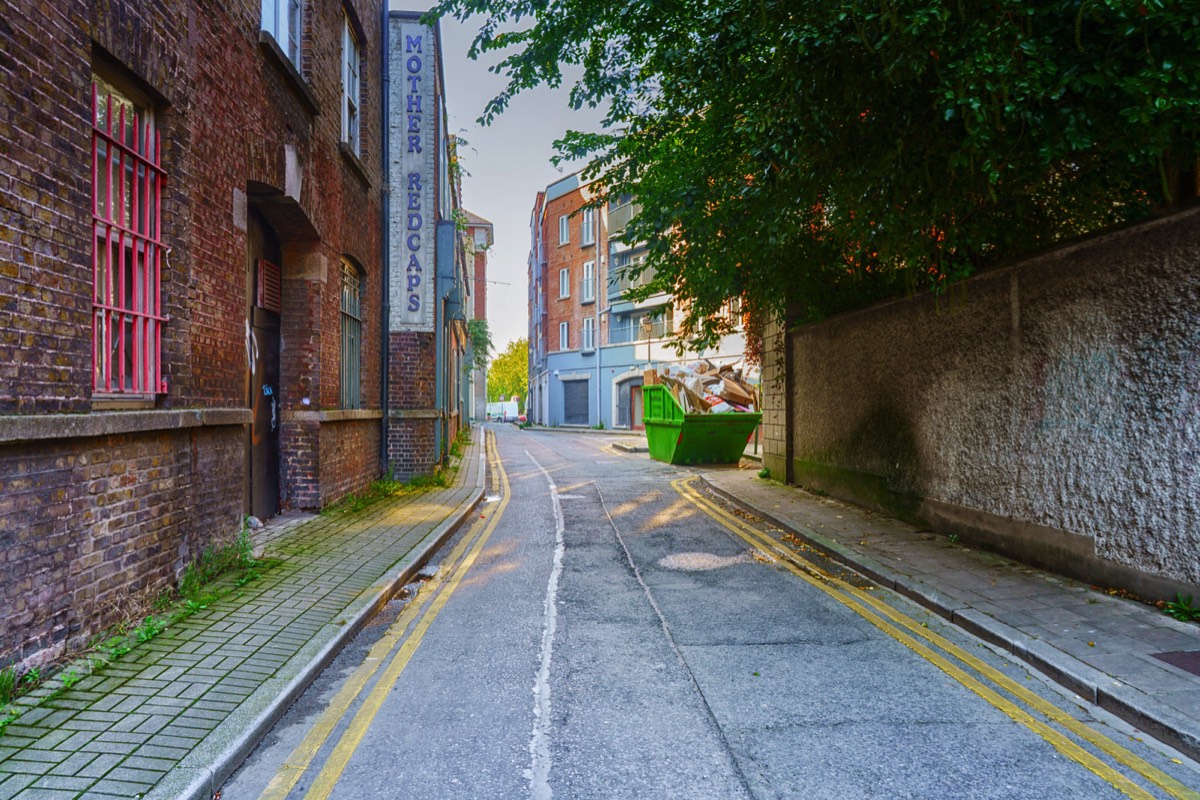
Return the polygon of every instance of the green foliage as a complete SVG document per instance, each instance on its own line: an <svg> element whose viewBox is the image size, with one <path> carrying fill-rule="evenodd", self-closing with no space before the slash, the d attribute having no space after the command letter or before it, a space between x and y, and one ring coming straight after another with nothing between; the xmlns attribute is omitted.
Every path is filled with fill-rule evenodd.
<svg viewBox="0 0 1200 800"><path fill-rule="evenodd" d="M461 459L466 447L470 445L471 441L471 432L470 428L463 428L459 430L449 448L449 454L452 458Z"/></svg>
<svg viewBox="0 0 1200 800"><path fill-rule="evenodd" d="M503 352L493 360L487 374L487 397L489 402L498 402L517 395L522 405L528 390L528 339L522 338L511 342Z"/></svg>
<svg viewBox="0 0 1200 800"><path fill-rule="evenodd" d="M559 142L560 158L584 158L603 195L634 194L642 209L623 236L647 243L654 279L638 293L674 292L685 315L678 336L698 348L710 344L733 323L718 312L729 297L742 297L752 317L785 312L791 321L810 320L901 292L930 288L939 292L978 268L1115 223L1135 219L1179 201L1200 140L1200 4L1195 0L1132 3L1115 0L1001 0L989 3L832 0L671 0L653 3L600 3L587 0L441 0L431 14L485 17L470 54L496 54L508 86L484 108L483 121L492 121L522 89L562 83L566 64L581 68L569 102L607 108L607 129L601 133L570 132Z"/></svg>
<svg viewBox="0 0 1200 800"><path fill-rule="evenodd" d="M231 571L251 572L257 565L253 552L253 544L250 537L248 524L244 521L235 539L228 544L205 547L198 558L186 567L179 586L179 593L182 598L196 600L203 596L203 589L221 575Z"/></svg>
<svg viewBox="0 0 1200 800"><path fill-rule="evenodd" d="M771 472L769 468L763 468L757 471L757 476L761 479L770 479L771 475Z"/></svg>
<svg viewBox="0 0 1200 800"><path fill-rule="evenodd" d="M396 480L390 475L372 482L364 491L348 495L340 500L321 509L321 515L340 515L357 513L384 499L401 497L405 495L449 486L451 471L439 468L429 475L414 477L406 482Z"/></svg>
<svg viewBox="0 0 1200 800"><path fill-rule="evenodd" d="M467 328L471 346L473 359L468 368L486 372L489 361L493 354L494 350L487 319L473 319L467 321Z"/></svg>
<svg viewBox="0 0 1200 800"><path fill-rule="evenodd" d="M1196 606L1192 604L1192 596L1184 596L1180 593L1178 593L1175 601L1169 601L1164 604L1164 612L1175 619L1181 621L1200 621L1200 607Z"/></svg>

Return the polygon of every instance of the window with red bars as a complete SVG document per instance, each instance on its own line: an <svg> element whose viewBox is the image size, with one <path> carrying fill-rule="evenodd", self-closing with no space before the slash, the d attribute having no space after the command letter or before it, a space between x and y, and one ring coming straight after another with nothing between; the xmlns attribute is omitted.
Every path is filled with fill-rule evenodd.
<svg viewBox="0 0 1200 800"><path fill-rule="evenodd" d="M93 393L97 396L148 400L167 390L161 366L161 335L164 322L161 299L161 271L164 249L161 239L160 216L161 197L166 175L160 164L160 142L151 105L93 74L92 96L93 254Z"/></svg>

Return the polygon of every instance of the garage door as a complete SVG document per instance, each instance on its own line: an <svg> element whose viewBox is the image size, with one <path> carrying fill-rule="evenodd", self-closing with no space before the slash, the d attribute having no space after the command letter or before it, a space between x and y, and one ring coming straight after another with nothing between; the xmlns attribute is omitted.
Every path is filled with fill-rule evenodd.
<svg viewBox="0 0 1200 800"><path fill-rule="evenodd" d="M589 382L581 380L563 382L564 394L564 425L587 425L589 421L588 405L589 395L588 390Z"/></svg>

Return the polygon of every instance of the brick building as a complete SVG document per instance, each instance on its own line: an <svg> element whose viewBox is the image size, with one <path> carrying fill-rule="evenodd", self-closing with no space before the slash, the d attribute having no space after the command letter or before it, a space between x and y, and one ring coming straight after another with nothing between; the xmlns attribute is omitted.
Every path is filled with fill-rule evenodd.
<svg viewBox="0 0 1200 800"><path fill-rule="evenodd" d="M468 255L468 219L461 207L461 172L457 165L456 137L449 133L439 27L421 24L419 12L390 12L389 17L386 163L392 192L387 211L387 304L384 316L389 345L386 366L386 469L401 478L430 473L441 463L460 428L466 423L469 401L467 365L469 339L467 322L472 300Z"/></svg>
<svg viewBox="0 0 1200 800"><path fill-rule="evenodd" d="M381 433L381 311L383 299L381 56L383 9L372 0L269 0L215 6L187 0L39 3L9 0L0 13L0 443L0 663L46 660L115 622L129 598L155 594L170 585L203 548L236 531L244 513L268 518L281 507L315 508L360 487L379 474Z"/></svg>
<svg viewBox="0 0 1200 800"><path fill-rule="evenodd" d="M628 289L648 283L653 274L644 272L634 279L630 271L645 259L646 245L624 243L620 236L638 208L631 198L624 197L598 204L592 187L575 174L557 180L537 195L531 215L531 242L529 260L529 416L533 422L554 426L596 426L638 429L642 427L641 388L646 367L660 368L705 357L715 363L740 363L746 346L741 333L723 337L718 347L708 351L677 353L671 345L676 312L670 295L661 293L636 302L626 298Z"/></svg>
<svg viewBox="0 0 1200 800"><path fill-rule="evenodd" d="M492 223L466 210L467 228L466 234L468 259L471 264L471 287L472 299L471 319L487 321L487 253L493 242L493 227ZM468 415L470 419L482 420L486 418L486 373L482 370L472 369L469 379L469 406ZM469 356L473 364L474 352Z"/></svg>

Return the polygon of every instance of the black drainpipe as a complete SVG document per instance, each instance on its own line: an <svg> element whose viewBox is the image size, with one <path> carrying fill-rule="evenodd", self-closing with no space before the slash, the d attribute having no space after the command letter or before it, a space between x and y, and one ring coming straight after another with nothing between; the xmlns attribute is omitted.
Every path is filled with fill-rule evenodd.
<svg viewBox="0 0 1200 800"><path fill-rule="evenodd" d="M389 148L390 38L389 3L384 2L381 8L382 40L381 63L382 164L381 209L382 220L381 241L381 300L381 409L383 413L381 420L380 473L387 475L390 471L388 440L389 436L389 423L390 289L390 155Z"/></svg>

